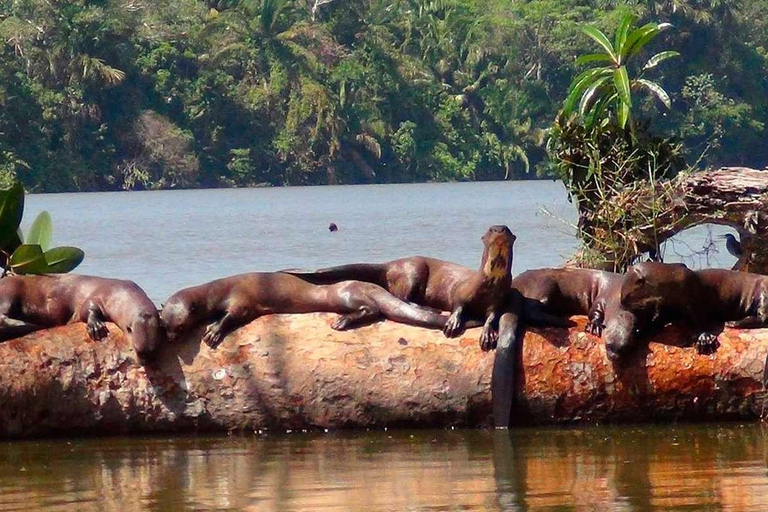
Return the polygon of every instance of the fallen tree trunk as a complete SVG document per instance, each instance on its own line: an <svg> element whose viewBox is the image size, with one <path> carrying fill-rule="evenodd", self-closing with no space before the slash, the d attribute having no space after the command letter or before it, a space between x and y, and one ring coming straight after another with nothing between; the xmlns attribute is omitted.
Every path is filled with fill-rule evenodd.
<svg viewBox="0 0 768 512"><path fill-rule="evenodd" d="M110 337L99 343L88 340L83 323L35 333L0 345L0 436L7 438L67 434L215 431L404 426L422 427L489 426L491 421L491 376L494 356L478 350L478 328L455 340L445 339L443 333L386 322L342 333L330 330L331 314L265 316L229 336L215 352L193 340L168 347L149 368L137 364L134 352L117 327L110 325ZM585 320L577 317L578 326L571 329L544 329L526 334L518 378L517 423L617 422L624 421L758 419L763 408L762 374L768 348L768 330L726 331L720 337L722 345L714 356L697 355L693 349L669 345L686 334L669 328L624 369L616 368L607 360L602 342L582 332Z"/></svg>

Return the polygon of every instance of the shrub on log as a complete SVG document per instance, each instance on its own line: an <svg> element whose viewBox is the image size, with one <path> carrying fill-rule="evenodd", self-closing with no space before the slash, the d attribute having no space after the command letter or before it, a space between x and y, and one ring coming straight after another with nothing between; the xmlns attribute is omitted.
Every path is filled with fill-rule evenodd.
<svg viewBox="0 0 768 512"><path fill-rule="evenodd" d="M491 376L494 356L478 350L479 329L472 329L459 339L445 339L441 332L384 322L348 332L331 330L332 314L268 315L231 334L215 352L199 342L199 334L183 343L167 347L152 366L141 366L119 329L110 324L110 336L102 342L90 342L81 323L31 334L0 345L0 436L7 438L52 435L211 431L245 431L324 428L405 426L414 427L491 426ZM680 420L758 419L763 405L762 373L768 350L768 330L727 330L720 336L721 346L714 356L698 355L694 349L675 346L675 341L689 335L678 329L667 329L623 369L609 363L601 340L583 333L584 319L577 316L578 325L571 329L534 329L526 334L518 376L518 401L513 420L519 424Z"/></svg>

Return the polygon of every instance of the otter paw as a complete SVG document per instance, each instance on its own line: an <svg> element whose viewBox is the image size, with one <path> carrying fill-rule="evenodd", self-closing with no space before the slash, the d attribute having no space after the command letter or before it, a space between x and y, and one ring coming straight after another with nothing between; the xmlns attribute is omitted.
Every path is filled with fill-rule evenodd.
<svg viewBox="0 0 768 512"><path fill-rule="evenodd" d="M716 351L719 346L717 335L710 333L704 332L699 335L694 344L699 354L708 355L712 354Z"/></svg>
<svg viewBox="0 0 768 512"><path fill-rule="evenodd" d="M94 321L87 324L87 331L90 338L94 341L100 341L107 337L109 333L107 326L103 322L99 321Z"/></svg>
<svg viewBox="0 0 768 512"><path fill-rule="evenodd" d="M486 352L496 348L498 341L498 333L493 330L489 329L483 331L480 337L479 341L481 350Z"/></svg>
<svg viewBox="0 0 768 512"><path fill-rule="evenodd" d="M461 326L461 322L458 316L454 315L451 315L443 328L443 332L446 337L452 338L458 336L460 332Z"/></svg>
<svg viewBox="0 0 768 512"><path fill-rule="evenodd" d="M223 341L223 336L220 330L216 324L212 324L206 328L206 330L201 340L212 349L217 348L219 344Z"/></svg>
<svg viewBox="0 0 768 512"><path fill-rule="evenodd" d="M593 335L599 337L601 337L604 329L604 325L598 321L590 322L586 324L585 328L585 332Z"/></svg>
<svg viewBox="0 0 768 512"><path fill-rule="evenodd" d="M350 326L350 318L346 315L340 315L337 319L332 322L331 328L338 331L342 331L348 329Z"/></svg>

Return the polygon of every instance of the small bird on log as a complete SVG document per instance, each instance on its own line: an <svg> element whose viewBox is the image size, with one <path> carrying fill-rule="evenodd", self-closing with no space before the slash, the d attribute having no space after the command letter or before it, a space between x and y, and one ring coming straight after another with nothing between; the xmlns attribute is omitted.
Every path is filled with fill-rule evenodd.
<svg viewBox="0 0 768 512"><path fill-rule="evenodd" d="M729 253L736 258L740 258L742 255L742 250L740 242L733 234L725 234L720 237L726 239L726 248Z"/></svg>

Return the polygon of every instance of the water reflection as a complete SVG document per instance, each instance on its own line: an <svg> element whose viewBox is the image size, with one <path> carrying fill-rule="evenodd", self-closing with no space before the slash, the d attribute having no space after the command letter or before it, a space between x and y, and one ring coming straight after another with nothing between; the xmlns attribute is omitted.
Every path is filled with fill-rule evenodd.
<svg viewBox="0 0 768 512"><path fill-rule="evenodd" d="M145 438L5 443L0 446L0 510L102 510L106 509L193 510L227 509L262 510L534 510L551 508L633 510L660 508L768 510L768 477L766 473L765 433L760 425L570 429L529 429L510 431L426 431L343 434L300 434L260 437L208 438Z"/></svg>

